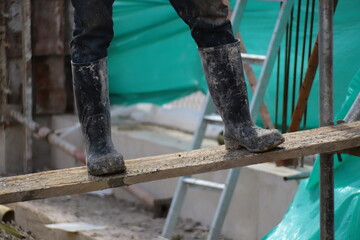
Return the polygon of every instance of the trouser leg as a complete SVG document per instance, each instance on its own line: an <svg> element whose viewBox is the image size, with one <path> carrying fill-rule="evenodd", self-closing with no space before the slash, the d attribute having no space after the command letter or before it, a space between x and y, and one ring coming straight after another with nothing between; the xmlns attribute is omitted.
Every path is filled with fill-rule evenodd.
<svg viewBox="0 0 360 240"><path fill-rule="evenodd" d="M107 50L113 37L112 7L114 0L71 0L74 7L74 23L73 38L71 42L71 58L74 63L88 63L103 58L107 56Z"/></svg>
<svg viewBox="0 0 360 240"><path fill-rule="evenodd" d="M233 35L231 23L227 18L228 14L228 6L221 0L169 0L179 16L190 28L192 36L199 47L212 47L232 43L236 41Z"/></svg>

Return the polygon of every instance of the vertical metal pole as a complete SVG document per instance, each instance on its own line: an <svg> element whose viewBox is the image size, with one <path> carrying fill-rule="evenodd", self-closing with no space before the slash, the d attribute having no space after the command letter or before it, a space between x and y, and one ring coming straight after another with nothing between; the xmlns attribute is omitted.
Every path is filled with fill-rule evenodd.
<svg viewBox="0 0 360 240"><path fill-rule="evenodd" d="M333 125L333 0L319 0L319 63L320 89L319 87L320 95L320 125L322 126ZM320 154L320 240L334 240L334 188L333 155L329 154Z"/></svg>
<svg viewBox="0 0 360 240"><path fill-rule="evenodd" d="M245 9L247 2L247 0L237 0L235 4L234 10L233 13L231 17L232 28L234 33L236 34L238 32L241 21L242 20Z"/></svg>
<svg viewBox="0 0 360 240"><path fill-rule="evenodd" d="M198 123L195 134L194 135L190 150L199 149L201 148L201 146L203 139L204 138L207 126L207 122L204 119L205 116L214 112L215 111L215 107L211 99L211 98L209 91L206 95L205 99L205 103L201 112L200 116L201 116Z"/></svg>
<svg viewBox="0 0 360 240"><path fill-rule="evenodd" d="M23 58L24 74L24 78L22 82L22 86L23 92L22 91L23 107L23 114L28 120L32 120L32 66L31 61L32 57L31 38L31 0L23 0L22 8L23 22L22 42ZM24 127L25 135L25 143L24 166L24 172L26 173L32 171L32 134L30 128Z"/></svg>
<svg viewBox="0 0 360 240"><path fill-rule="evenodd" d="M345 122L350 122L359 121L360 119L360 94L359 92L355 100L347 114L344 119Z"/></svg>

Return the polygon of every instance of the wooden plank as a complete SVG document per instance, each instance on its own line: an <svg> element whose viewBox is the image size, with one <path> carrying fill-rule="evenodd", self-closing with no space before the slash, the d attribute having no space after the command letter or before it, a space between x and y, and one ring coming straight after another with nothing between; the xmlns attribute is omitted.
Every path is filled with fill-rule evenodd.
<svg viewBox="0 0 360 240"><path fill-rule="evenodd" d="M127 173L113 175L102 177L97 177L89 175L85 167L80 167L44 172L4 178L0 179L0 204L14 202L33 200L57 196L74 194L103 189L181 176L214 171L286 159L305 156L320 153L327 153L339 151L360 146L360 121L356 122L346 123L334 126L330 126L309 130L285 134L284 136L286 140L284 144L272 151L257 154L249 152L245 150L231 151L226 151L223 146L178 153L140 158L126 161L127 169Z"/></svg>

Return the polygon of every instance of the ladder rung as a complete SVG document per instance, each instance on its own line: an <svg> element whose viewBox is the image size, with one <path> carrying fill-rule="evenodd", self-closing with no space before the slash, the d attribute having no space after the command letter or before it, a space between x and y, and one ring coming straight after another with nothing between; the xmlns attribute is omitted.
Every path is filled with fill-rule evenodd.
<svg viewBox="0 0 360 240"><path fill-rule="evenodd" d="M263 64L265 60L266 56L262 55L251 54L245 53L241 53L242 58L243 62L244 63L248 64L263 65Z"/></svg>
<svg viewBox="0 0 360 240"><path fill-rule="evenodd" d="M212 114L210 115L206 115L204 116L204 120L211 123L215 123L222 124L222 120L220 116L216 114Z"/></svg>
<svg viewBox="0 0 360 240"><path fill-rule="evenodd" d="M204 189L204 188L207 189L222 191L225 187L225 184L222 184L214 182L204 180L200 179L192 178L186 178L182 181L185 183L189 184L189 186L194 187L198 187Z"/></svg>

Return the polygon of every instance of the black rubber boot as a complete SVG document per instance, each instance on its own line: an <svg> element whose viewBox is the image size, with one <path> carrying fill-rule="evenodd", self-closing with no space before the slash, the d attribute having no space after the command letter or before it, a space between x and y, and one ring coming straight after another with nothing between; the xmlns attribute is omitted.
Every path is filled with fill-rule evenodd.
<svg viewBox="0 0 360 240"><path fill-rule="evenodd" d="M86 157L88 172L92 175L101 175L124 172L125 168L123 156L116 151L112 142L111 137L110 108L108 92L107 57L87 64L82 64L72 63L73 83L75 96L79 119L86 146Z"/></svg>
<svg viewBox="0 0 360 240"><path fill-rule="evenodd" d="M216 107L223 120L225 126L224 139L225 145L227 149L237 149L244 147L252 152L261 152L269 150L284 142L284 138L278 130L274 129L263 129L255 125L251 120L248 101L247 91L243 71L240 48L240 41L216 47L203 48L199 48L204 71L211 96Z"/></svg>

